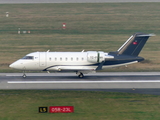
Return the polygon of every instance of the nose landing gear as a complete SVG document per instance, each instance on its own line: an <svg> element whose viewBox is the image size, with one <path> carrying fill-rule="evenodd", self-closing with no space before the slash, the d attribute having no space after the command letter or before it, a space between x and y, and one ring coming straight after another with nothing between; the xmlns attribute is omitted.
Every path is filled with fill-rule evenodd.
<svg viewBox="0 0 160 120"><path fill-rule="evenodd" d="M26 78L27 77L25 73L25 71L23 71L23 76L21 77Z"/></svg>
<svg viewBox="0 0 160 120"><path fill-rule="evenodd" d="M21 77L26 78L27 77L26 74L22 74L24 75Z"/></svg>

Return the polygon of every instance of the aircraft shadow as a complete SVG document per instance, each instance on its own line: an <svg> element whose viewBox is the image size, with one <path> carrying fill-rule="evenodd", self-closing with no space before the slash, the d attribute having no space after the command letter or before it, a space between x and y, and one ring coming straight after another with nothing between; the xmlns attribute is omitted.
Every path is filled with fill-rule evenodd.
<svg viewBox="0 0 160 120"><path fill-rule="evenodd" d="M75 80L81 81L84 80L93 80L98 81L96 80L100 81L99 80L105 81L103 80L158 80L160 79L160 75L153 75L155 76L151 75L146 76L144 75L129 75L121 76L123 75L117 76L106 76L108 75L97 76L93 75L95 76L91 76L87 75L83 77L85 78L79 78L79 77L75 75L76 76L56 76L52 75L54 76L27 76L26 78L20 77L22 76L17 76L11 77L10 75L10 79L15 80L28 80L26 81L31 80L45 80L43 81L52 80L58 81L63 80L63 81L65 80L67 81L72 80L70 81Z"/></svg>

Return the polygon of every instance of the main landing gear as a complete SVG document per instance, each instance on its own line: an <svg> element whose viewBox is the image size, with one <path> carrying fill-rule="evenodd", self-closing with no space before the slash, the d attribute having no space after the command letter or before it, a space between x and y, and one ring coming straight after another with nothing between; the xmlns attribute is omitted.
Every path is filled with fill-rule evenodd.
<svg viewBox="0 0 160 120"><path fill-rule="evenodd" d="M83 78L84 76L82 72L77 72L77 74L79 78Z"/></svg>

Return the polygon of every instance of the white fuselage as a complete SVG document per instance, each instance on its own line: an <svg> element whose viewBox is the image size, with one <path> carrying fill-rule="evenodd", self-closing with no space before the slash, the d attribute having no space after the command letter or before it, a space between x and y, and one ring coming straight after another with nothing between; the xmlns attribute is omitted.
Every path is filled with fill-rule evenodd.
<svg viewBox="0 0 160 120"><path fill-rule="evenodd" d="M21 70L35 70L54 71L95 71L98 66L97 64L101 63L103 61L107 58L113 58L113 56L108 55L108 53L93 51L89 51L87 52L37 52L31 53L11 64L10 67Z"/></svg>

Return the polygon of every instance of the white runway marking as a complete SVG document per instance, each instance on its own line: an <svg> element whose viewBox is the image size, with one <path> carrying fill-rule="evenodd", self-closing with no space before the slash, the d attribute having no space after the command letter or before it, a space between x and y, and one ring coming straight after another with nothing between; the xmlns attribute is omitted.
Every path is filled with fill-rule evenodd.
<svg viewBox="0 0 160 120"><path fill-rule="evenodd" d="M135 81L127 80L129 81L125 80L127 81L8 81L8 83L13 83L11 84L17 83L15 84L25 83L29 84L36 83L58 83L56 84L65 83L159 83L160 81L160 80L145 80Z"/></svg>

